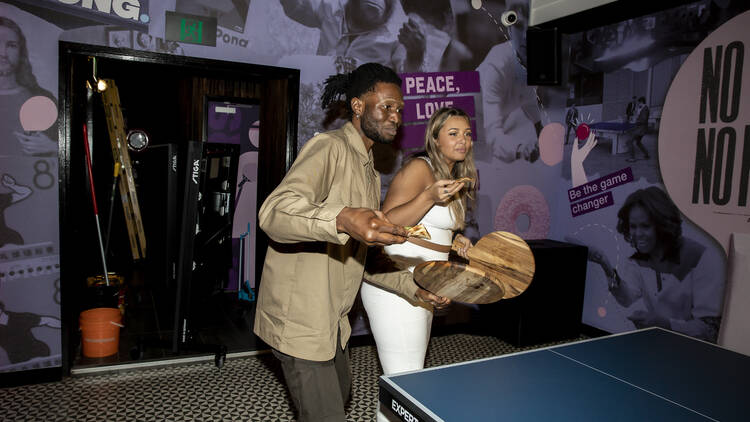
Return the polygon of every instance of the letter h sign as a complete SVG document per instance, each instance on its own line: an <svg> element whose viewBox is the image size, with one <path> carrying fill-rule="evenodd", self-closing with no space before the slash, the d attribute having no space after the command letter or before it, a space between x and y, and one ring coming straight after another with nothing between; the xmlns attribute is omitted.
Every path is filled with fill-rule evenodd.
<svg viewBox="0 0 750 422"><path fill-rule="evenodd" d="M200 20L196 20L187 18L182 18L180 26L180 41L201 44L203 37L203 24Z"/></svg>

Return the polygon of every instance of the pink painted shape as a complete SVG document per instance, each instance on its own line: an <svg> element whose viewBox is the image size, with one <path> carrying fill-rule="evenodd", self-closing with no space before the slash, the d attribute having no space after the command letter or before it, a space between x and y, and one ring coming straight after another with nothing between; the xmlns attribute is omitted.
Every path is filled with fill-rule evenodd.
<svg viewBox="0 0 750 422"><path fill-rule="evenodd" d="M561 162L563 157L563 153L564 135L565 129L563 125L559 123L550 123L543 128L539 137L540 158L547 166L553 166Z"/></svg>
<svg viewBox="0 0 750 422"><path fill-rule="evenodd" d="M21 107L19 113L19 119L25 131L43 131L48 129L57 121L58 111L55 102L46 96L35 96L28 99Z"/></svg>

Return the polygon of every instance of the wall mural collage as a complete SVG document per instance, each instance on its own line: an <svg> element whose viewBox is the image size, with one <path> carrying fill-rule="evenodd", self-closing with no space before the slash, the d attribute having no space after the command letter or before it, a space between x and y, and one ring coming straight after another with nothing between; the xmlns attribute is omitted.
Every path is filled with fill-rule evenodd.
<svg viewBox="0 0 750 422"><path fill-rule="evenodd" d="M404 79L404 123L398 143L375 151L384 197L390 181L409 155L421 148L425 121L438 107L452 104L468 112L474 136L473 152L479 174L478 193L464 234L474 240L495 230L513 232L525 239L553 239L588 246L589 256L582 322L611 333L657 325L716 343L721 324L730 233L748 231L747 186L750 161L749 96L740 94L750 81L742 65L750 40L748 3L738 0L700 0L650 15L563 36L563 85L538 87L526 86L526 29L528 22L528 0L385 0L366 2L339 0L179 0L79 1L0 1L0 166L0 373L61 365L58 188L58 41L65 41L300 69L298 149L315 134L341 126L344 116L326 114L319 105L324 80L331 75L350 71L366 61L393 67ZM216 47L182 43L165 39L165 11L217 18ZM240 169L254 174L237 178L238 185L251 182L257 170L258 116L250 118L250 134ZM255 199L239 201L237 206L251 208L234 221L233 237L239 239L255 228ZM505 10L515 10L519 21L507 28L499 19Z"/></svg>

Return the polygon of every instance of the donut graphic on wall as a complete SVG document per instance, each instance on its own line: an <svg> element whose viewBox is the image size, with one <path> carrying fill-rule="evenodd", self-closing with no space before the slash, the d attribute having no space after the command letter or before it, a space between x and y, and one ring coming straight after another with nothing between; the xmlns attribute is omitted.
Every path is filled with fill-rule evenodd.
<svg viewBox="0 0 750 422"><path fill-rule="evenodd" d="M497 208L494 219L494 230L513 233L526 240L533 239L543 239L547 237L550 227L550 208L544 196L536 187L529 185L518 185L509 190L502 198Z"/></svg>

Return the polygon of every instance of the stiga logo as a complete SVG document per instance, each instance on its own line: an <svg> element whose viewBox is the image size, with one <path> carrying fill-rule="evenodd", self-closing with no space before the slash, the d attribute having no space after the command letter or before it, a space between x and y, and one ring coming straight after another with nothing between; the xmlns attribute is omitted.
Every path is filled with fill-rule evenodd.
<svg viewBox="0 0 750 422"><path fill-rule="evenodd" d="M80 8L103 13L110 15L116 16L123 19L132 20L141 23L147 23L151 20L148 15L148 0L55 0L59 3L72 6L76 6Z"/></svg>
<svg viewBox="0 0 750 422"><path fill-rule="evenodd" d="M413 415L405 408L394 399L392 399L392 409L403 421L408 422L419 422L418 418Z"/></svg>
<svg viewBox="0 0 750 422"><path fill-rule="evenodd" d="M201 160L197 159L193 161L192 178L193 183L197 185L198 183L198 179L200 171L200 161Z"/></svg>

